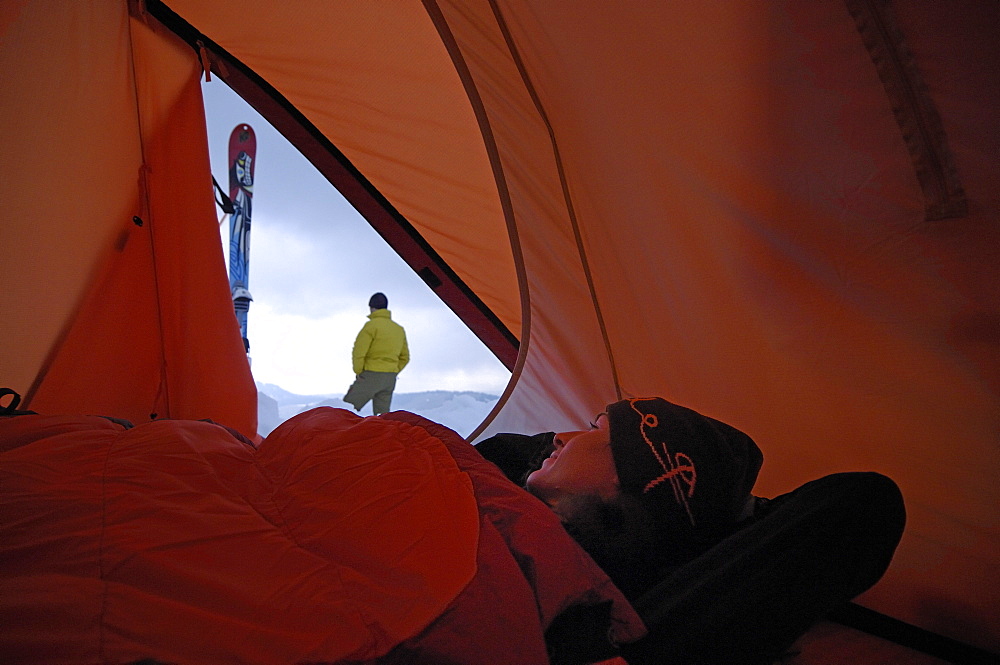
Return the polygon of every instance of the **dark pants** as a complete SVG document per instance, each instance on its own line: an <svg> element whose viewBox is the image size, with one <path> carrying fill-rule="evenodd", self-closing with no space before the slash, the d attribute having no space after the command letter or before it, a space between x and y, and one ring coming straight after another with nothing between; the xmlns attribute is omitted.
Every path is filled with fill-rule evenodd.
<svg viewBox="0 0 1000 665"><path fill-rule="evenodd" d="M891 479L876 473L838 473L818 479L771 501L764 515L694 560L674 570L664 580L632 602L651 632L639 642L623 647L622 654L631 665L761 665L779 656L812 624L873 585L885 571L902 534L906 512L899 489Z"/></svg>
<svg viewBox="0 0 1000 665"><path fill-rule="evenodd" d="M353 405L355 410L360 411L371 399L374 416L390 411L391 401L396 382L397 372L378 372L366 370L359 375L343 397L344 401Z"/></svg>

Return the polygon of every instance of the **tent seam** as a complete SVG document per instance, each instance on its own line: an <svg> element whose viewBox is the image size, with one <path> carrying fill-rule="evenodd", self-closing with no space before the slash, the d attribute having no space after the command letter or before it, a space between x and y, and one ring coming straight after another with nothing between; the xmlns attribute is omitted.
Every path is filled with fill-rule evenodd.
<svg viewBox="0 0 1000 665"><path fill-rule="evenodd" d="M494 407L481 424L466 438L471 442L491 423L510 397L522 373L530 344L531 314L531 296L524 264L524 258L504 168L488 114L471 71L441 9L436 0L423 0L423 4L445 47L460 78L477 121L493 174L510 241L521 300L521 331L517 358L511 372L511 378Z"/></svg>
<svg viewBox="0 0 1000 665"><path fill-rule="evenodd" d="M569 220L572 228L580 259L609 362L617 400L622 398L621 385L613 350L610 341L607 327L596 288L575 209L557 139L552 125L535 87L525 67L503 14L495 0L488 0L513 61L520 75L526 90L547 130Z"/></svg>
<svg viewBox="0 0 1000 665"><path fill-rule="evenodd" d="M147 15L144 1L131 6L127 22L127 34L130 72L136 112L136 129L138 137L141 162L139 174L139 195L140 219L148 225L148 238L150 250L153 286L156 297L155 307L160 351L160 377L159 386L149 415L151 420L159 416L170 417L170 406L171 402L167 377L166 351L163 326L162 297L154 235L152 208L150 204L150 188L148 174L152 172L146 157L138 81L135 65L135 53L132 26L133 16L147 24ZM160 414L157 406L162 403L165 413Z"/></svg>
<svg viewBox="0 0 1000 665"><path fill-rule="evenodd" d="M844 0L881 81L912 162L925 201L925 220L931 221L968 216L968 203L956 169L939 113L913 60L912 54L886 0Z"/></svg>

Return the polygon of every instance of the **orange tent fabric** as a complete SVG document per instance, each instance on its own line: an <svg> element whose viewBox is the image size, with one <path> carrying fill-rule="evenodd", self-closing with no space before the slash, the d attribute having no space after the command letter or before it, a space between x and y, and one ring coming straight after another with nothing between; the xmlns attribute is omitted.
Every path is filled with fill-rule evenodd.
<svg viewBox="0 0 1000 665"><path fill-rule="evenodd" d="M39 412L109 414L142 423L155 417L212 418L252 436L256 434L256 395L242 343L232 338L235 322L218 235L211 185L198 63L183 44L162 35L165 29L129 16L124 3L96 3L55 12L38 2L8 4L3 21L2 57L5 83L0 104L0 138L5 146L0 171L4 222L1 227L5 289L0 297L4 340L11 350L0 361L0 381L21 393Z"/></svg>
<svg viewBox="0 0 1000 665"><path fill-rule="evenodd" d="M150 265L166 270L158 249L131 267L135 301L116 325L100 313L114 289L115 245L138 212L139 172L158 179L152 129L137 132L135 114L197 137L180 150L203 150L202 132L171 112L194 113L199 56L250 100L362 209L373 224L406 229L393 243L411 264L442 279L441 293L514 369L514 378L486 432L573 428L618 397L659 393L753 434L766 455L757 493L774 495L824 473L868 468L894 477L907 499L910 523L890 573L860 602L894 617L983 648L1000 650L1000 592L993 580L1000 544L998 525L1000 442L1000 114L1000 7L974 0L935 4L883 0L612 3L481 0L368 3L298 2L293 10L265 2L146 1L127 20L124 2L47 13L36 1L20 0L1 13L2 136L3 337L17 352L0 360L0 382L33 395L30 407L79 412L90 407L74 383L104 367L101 411L124 415L161 411L157 387L168 385L173 416L195 410L248 431L250 380L231 322L219 258L197 264L215 290L208 303L169 279L154 288ZM109 327L112 340L174 296L178 311L217 322L195 329L160 326L163 343L131 356L116 342L104 362L88 366L86 356ZM73 143L79 163L100 164L105 176L61 183L78 221L70 236L39 203ZM210 194L193 173L176 197L209 215ZM157 231L188 233L199 223L172 211L156 218ZM164 92L148 109L135 96L155 83ZM185 368L176 378L151 368Z"/></svg>

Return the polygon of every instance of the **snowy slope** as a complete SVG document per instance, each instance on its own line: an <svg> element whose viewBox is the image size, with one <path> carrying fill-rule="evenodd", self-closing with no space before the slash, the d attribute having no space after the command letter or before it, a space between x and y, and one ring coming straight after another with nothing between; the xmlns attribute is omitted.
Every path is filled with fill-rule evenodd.
<svg viewBox="0 0 1000 665"><path fill-rule="evenodd" d="M392 410L402 410L412 412L449 427L463 436L468 436L487 416L498 400L498 396L478 392L428 391L415 393L394 393L392 400ZM351 406L341 400L343 393L320 395L297 395L272 384L258 384L258 433L264 437L285 420L303 411L320 406L329 406L354 410ZM372 415L370 403L361 411L361 415Z"/></svg>

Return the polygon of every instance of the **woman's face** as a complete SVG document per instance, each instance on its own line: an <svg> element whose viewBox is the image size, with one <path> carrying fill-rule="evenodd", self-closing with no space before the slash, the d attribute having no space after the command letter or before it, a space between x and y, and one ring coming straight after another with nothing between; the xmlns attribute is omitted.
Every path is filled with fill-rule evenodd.
<svg viewBox="0 0 1000 665"><path fill-rule="evenodd" d="M541 467L528 476L526 486L528 490L551 506L555 506L563 497L579 495L596 495L607 499L618 493L618 477L610 446L609 422L606 414L600 414L594 422L592 429L559 433L554 438L555 450L543 463Z"/></svg>

